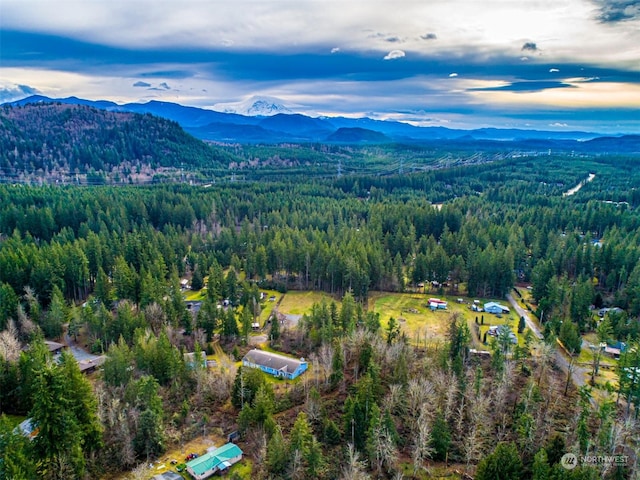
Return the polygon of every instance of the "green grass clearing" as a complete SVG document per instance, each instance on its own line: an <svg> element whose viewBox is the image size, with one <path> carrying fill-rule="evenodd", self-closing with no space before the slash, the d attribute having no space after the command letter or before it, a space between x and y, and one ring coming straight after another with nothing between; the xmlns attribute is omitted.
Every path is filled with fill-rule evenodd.
<svg viewBox="0 0 640 480"><path fill-rule="evenodd" d="M206 288L203 288L203 289L195 291L191 290L187 290L184 295L185 299L185 301L202 301L205 299L206 293Z"/></svg>
<svg viewBox="0 0 640 480"><path fill-rule="evenodd" d="M274 290L259 290L265 294L265 298L260 304L261 308L261 312L259 317L259 321L262 326L271 315L275 307L283 294L280 293ZM274 297L276 298L272 301L268 299Z"/></svg>
<svg viewBox="0 0 640 480"><path fill-rule="evenodd" d="M245 455L242 460L231 467L228 474L230 476L236 476L243 479L251 479L252 477L253 462L248 458Z"/></svg>
<svg viewBox="0 0 640 480"><path fill-rule="evenodd" d="M290 291L285 294L278 308L279 312L285 314L302 315L311 312L312 304L321 303L323 299L329 304L330 302L335 300L328 293L315 291ZM340 302L336 300L336 303L340 306Z"/></svg>

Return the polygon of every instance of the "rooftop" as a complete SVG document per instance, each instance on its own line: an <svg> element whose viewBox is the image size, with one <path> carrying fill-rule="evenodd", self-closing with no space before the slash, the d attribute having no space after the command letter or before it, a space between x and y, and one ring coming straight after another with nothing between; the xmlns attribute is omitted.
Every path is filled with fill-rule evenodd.
<svg viewBox="0 0 640 480"><path fill-rule="evenodd" d="M243 454L242 450L236 445L232 443L228 443L191 461L187 463L187 467L197 475L201 475L208 471L218 467L221 464Z"/></svg>
<svg viewBox="0 0 640 480"><path fill-rule="evenodd" d="M257 349L253 349L246 354L243 360L259 365L288 373L294 373L304 362L304 360L300 360L282 355Z"/></svg>

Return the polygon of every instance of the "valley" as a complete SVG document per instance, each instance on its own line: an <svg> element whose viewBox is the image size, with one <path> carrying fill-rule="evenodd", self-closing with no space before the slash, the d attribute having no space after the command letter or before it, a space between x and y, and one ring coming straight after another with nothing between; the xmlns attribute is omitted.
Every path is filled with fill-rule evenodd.
<svg viewBox="0 0 640 480"><path fill-rule="evenodd" d="M516 478L632 478L637 467L639 390L637 377L640 300L639 154L624 150L574 153L540 147L528 152L512 144L447 141L372 143L204 144L172 121L79 105L43 104L3 108L2 155L4 177L0 192L0 453L10 461L0 465L3 478L38 478L56 466L67 478L148 479L168 471L187 479L208 447L225 447L230 438L243 454L227 458L229 478L411 478L492 479L507 467ZM105 357L103 366L85 376L69 352L50 354L44 339L68 343L72 336L82 350ZM581 464L571 471L561 464L564 454L624 456L624 463ZM13 428L28 418L37 426L32 441ZM249 360L255 348L274 363L259 365Z"/></svg>

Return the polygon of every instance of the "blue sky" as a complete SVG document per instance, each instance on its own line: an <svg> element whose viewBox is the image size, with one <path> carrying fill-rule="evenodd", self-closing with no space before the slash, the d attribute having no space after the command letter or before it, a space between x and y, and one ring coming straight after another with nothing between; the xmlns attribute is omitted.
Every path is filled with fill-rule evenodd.
<svg viewBox="0 0 640 480"><path fill-rule="evenodd" d="M0 7L0 103L37 93L53 97L75 96L126 103L157 99L207 108L260 96L276 97L292 110L313 115L369 116L457 128L493 127L640 133L640 0L483 0L352 0L344 1L322 0L222 0L90 0L2 0Z"/></svg>

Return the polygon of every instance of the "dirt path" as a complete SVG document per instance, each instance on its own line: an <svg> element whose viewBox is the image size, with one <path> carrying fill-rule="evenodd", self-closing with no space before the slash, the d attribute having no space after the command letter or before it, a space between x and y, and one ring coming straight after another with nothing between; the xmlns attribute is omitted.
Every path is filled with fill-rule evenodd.
<svg viewBox="0 0 640 480"><path fill-rule="evenodd" d="M511 294L507 294L507 298L511 304L518 314L520 316L524 317L527 326L533 333L538 339L543 339L543 335L537 325L531 319L527 311L521 307Z"/></svg>

